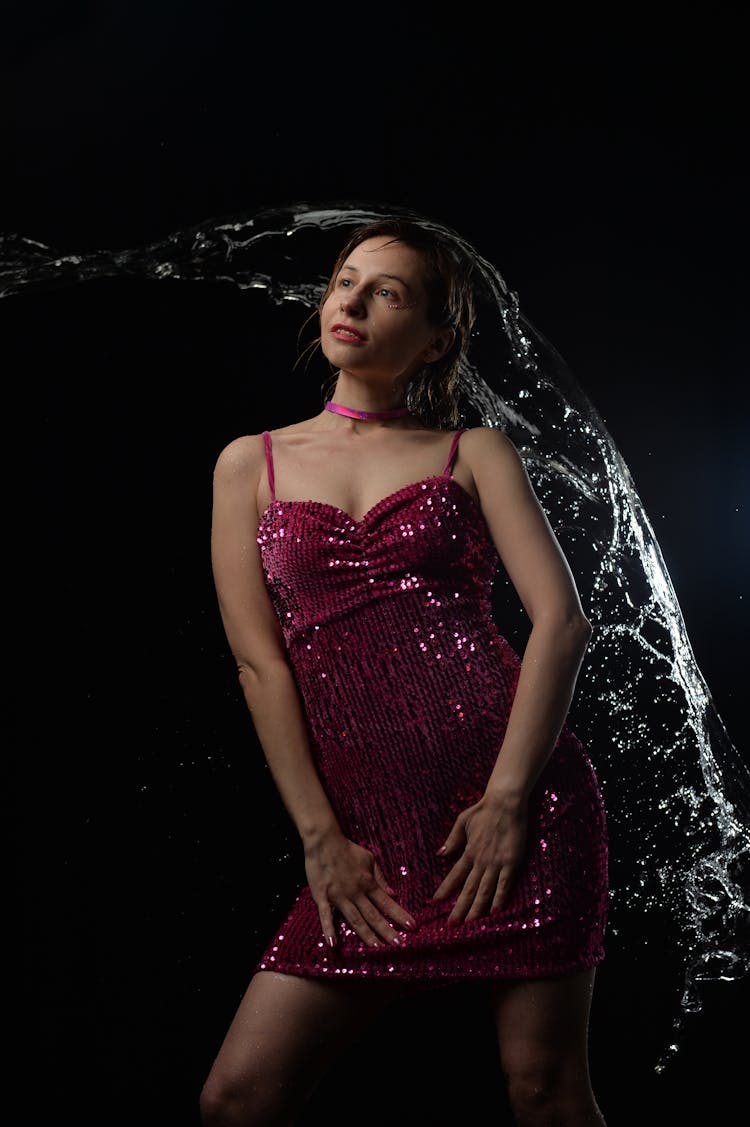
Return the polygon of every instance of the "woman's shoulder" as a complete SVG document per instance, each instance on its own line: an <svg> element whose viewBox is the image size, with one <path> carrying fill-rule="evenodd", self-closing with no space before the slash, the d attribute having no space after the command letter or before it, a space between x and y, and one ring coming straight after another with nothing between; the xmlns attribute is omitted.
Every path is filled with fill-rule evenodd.
<svg viewBox="0 0 750 1127"><path fill-rule="evenodd" d="M309 429L309 419L300 422L239 436L228 442L219 452L215 465L215 472L226 478L258 478L265 464L266 458L266 434L271 448L277 442L281 443L294 442L296 438L304 436Z"/></svg>
<svg viewBox="0 0 750 1127"><path fill-rule="evenodd" d="M462 429L460 440L462 453L480 458L491 458L518 454L515 445L505 432L498 427L488 426L476 426Z"/></svg>
<svg viewBox="0 0 750 1127"><path fill-rule="evenodd" d="M228 479L239 478L247 479L258 474L265 458L264 432L239 436L231 440L220 450L215 463L215 474L220 478Z"/></svg>

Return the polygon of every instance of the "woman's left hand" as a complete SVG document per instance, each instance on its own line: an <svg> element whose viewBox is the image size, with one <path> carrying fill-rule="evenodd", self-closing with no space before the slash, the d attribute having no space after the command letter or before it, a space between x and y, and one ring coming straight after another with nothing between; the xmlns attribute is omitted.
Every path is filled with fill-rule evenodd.
<svg viewBox="0 0 750 1127"><path fill-rule="evenodd" d="M475 920L503 907L525 852L527 816L526 802L510 803L485 795L477 803L469 807L458 816L439 853L442 857L460 854L432 898L441 902L461 889L447 922L453 924Z"/></svg>

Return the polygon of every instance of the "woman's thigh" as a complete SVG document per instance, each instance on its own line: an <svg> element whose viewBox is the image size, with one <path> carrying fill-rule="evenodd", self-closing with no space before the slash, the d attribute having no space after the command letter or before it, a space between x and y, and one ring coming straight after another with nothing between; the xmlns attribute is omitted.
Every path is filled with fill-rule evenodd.
<svg viewBox="0 0 750 1127"><path fill-rule="evenodd" d="M492 997L499 1048L504 1070L510 1073L541 1069L570 1069L587 1073L589 1023L595 971L591 970L552 979L525 980L493 986Z"/></svg>
<svg viewBox="0 0 750 1127"><path fill-rule="evenodd" d="M233 1103L257 1109L278 1105L298 1107L305 1101L340 1050L398 995L399 990L393 984L373 981L313 979L262 971L254 976L238 1008L216 1058L205 1086L202 1101L204 1105ZM251 1113L247 1122L255 1121Z"/></svg>

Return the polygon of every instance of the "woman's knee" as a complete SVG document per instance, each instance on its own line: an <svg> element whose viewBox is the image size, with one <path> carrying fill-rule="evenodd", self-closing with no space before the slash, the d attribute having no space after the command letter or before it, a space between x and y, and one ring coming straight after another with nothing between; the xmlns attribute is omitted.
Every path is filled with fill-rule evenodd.
<svg viewBox="0 0 750 1127"><path fill-rule="evenodd" d="M499 1050L509 1096L518 1123L530 1127L574 1124L581 1127L599 1123L589 1079L587 1034L590 999L593 976L590 972L555 979L526 981L502 985L493 992Z"/></svg>
<svg viewBox="0 0 750 1127"><path fill-rule="evenodd" d="M592 1091L587 1062L576 1053L569 1057L563 1055L514 1052L506 1055L503 1065L509 1100L517 1127L604 1127L604 1122Z"/></svg>
<svg viewBox="0 0 750 1127"><path fill-rule="evenodd" d="M522 1062L516 1059L511 1064L503 1063L503 1069L510 1103L517 1123L525 1125L550 1124L559 1122L552 1115L552 1111L560 1097L559 1077L554 1068L538 1062L530 1061Z"/></svg>
<svg viewBox="0 0 750 1127"><path fill-rule="evenodd" d="M246 1092L212 1072L205 1082L199 1098L201 1122L205 1127L245 1127L252 1123L251 1112Z"/></svg>
<svg viewBox="0 0 750 1127"><path fill-rule="evenodd" d="M214 1069L207 1079L200 1094L199 1101L201 1123L206 1127L267 1127L287 1121L283 1118L287 1113L288 1095L281 1084L276 1084L270 1076L253 1078L249 1070L240 1077L227 1076Z"/></svg>

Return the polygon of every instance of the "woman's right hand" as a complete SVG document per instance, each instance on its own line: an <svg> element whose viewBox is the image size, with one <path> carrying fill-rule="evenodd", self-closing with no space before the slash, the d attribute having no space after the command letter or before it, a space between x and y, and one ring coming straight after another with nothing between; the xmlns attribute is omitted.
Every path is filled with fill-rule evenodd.
<svg viewBox="0 0 750 1127"><path fill-rule="evenodd" d="M305 866L309 886L318 910L324 937L330 946L335 946L336 936L333 913L338 910L350 928L369 946L399 945L399 930L410 931L416 927L415 920L392 897L392 891L373 853L337 832L328 834L314 844L305 846Z"/></svg>

